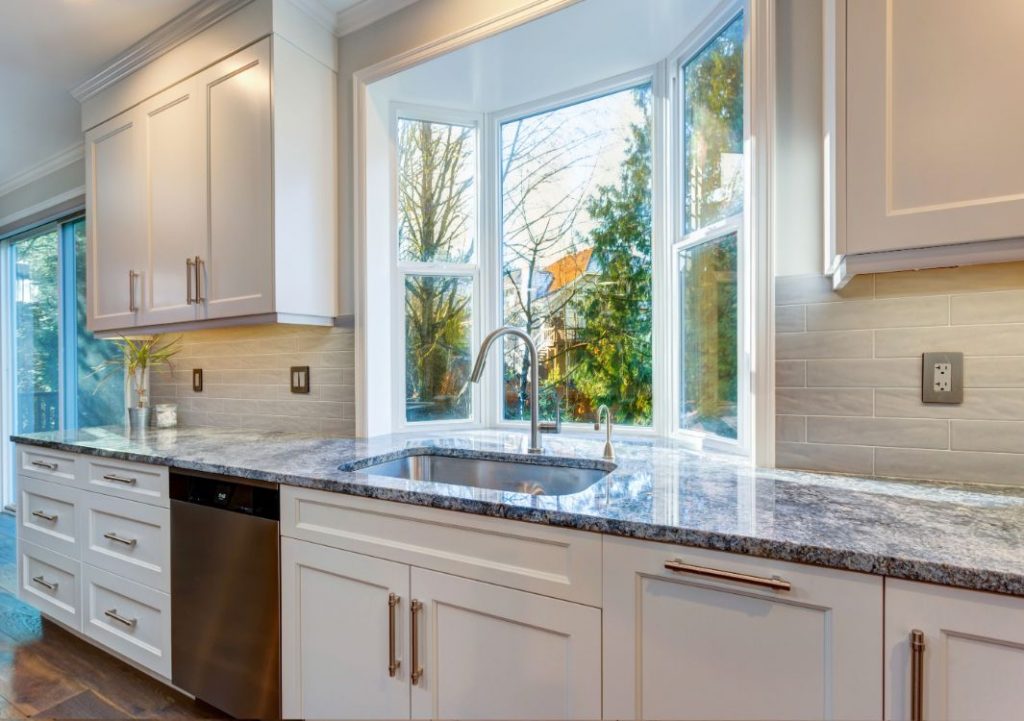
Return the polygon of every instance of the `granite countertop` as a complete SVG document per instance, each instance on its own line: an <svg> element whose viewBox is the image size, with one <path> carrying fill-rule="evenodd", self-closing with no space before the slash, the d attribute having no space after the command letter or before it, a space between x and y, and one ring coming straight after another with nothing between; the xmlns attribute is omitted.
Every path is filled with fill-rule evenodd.
<svg viewBox="0 0 1024 721"><path fill-rule="evenodd" d="M238 429L182 428L149 431L143 436L129 436L122 427L111 427L13 436L16 442L125 460L152 463L446 509L745 554L973 589L1024 596L1024 488L872 479L789 471L756 469L727 456L693 452L670 440L617 440L616 469L584 491L566 496L540 496L377 476L358 471L369 459L392 458L430 448L449 455L499 459L526 452L525 434L490 431L386 436L367 440ZM566 435L544 437L545 454L530 461L601 468L603 434L592 439Z"/></svg>

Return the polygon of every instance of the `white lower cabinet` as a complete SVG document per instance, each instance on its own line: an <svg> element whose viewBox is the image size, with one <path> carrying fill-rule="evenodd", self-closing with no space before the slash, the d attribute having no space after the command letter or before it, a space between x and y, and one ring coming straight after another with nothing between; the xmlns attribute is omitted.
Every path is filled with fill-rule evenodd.
<svg viewBox="0 0 1024 721"><path fill-rule="evenodd" d="M612 719L879 719L882 714L882 623L883 595L882 578L671 545L604 537L604 717Z"/></svg>
<svg viewBox="0 0 1024 721"><path fill-rule="evenodd" d="M375 718L468 718L567 719L600 717L600 611L594 608L287 538L282 540L283 684L283 714L288 717Z"/></svg>
<svg viewBox="0 0 1024 721"><path fill-rule="evenodd" d="M76 630L81 630L81 601L80 597L81 571L80 563L55 552L19 538L18 558L19 598L42 612Z"/></svg>
<svg viewBox="0 0 1024 721"><path fill-rule="evenodd" d="M895 721L912 718L912 707L919 704L919 717L931 721L999 721L1020 717L1024 700L1024 599L886 578L885 656L887 663L885 681L887 705L886 718ZM915 660L913 637L915 630L918 649ZM919 673L919 683L914 680L915 664Z"/></svg>

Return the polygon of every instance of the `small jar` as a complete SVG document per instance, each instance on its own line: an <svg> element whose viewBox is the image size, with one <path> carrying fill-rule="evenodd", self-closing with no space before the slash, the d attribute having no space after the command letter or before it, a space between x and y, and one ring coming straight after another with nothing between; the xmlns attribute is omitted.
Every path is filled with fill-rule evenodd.
<svg viewBox="0 0 1024 721"><path fill-rule="evenodd" d="M177 404L158 404L153 406L152 421L153 426L157 428L171 428L177 426Z"/></svg>

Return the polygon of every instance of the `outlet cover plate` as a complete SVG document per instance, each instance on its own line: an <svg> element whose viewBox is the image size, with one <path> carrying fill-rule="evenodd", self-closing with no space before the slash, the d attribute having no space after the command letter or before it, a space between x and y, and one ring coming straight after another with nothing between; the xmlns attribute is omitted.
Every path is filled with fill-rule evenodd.
<svg viewBox="0 0 1024 721"><path fill-rule="evenodd" d="M962 352L931 352L922 354L922 403L957 404L963 404L964 357Z"/></svg>

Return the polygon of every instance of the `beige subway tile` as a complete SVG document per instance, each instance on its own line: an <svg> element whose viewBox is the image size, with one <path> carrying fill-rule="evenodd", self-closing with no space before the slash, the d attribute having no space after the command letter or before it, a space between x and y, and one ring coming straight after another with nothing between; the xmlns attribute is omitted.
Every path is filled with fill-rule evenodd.
<svg viewBox="0 0 1024 721"><path fill-rule="evenodd" d="M876 274L875 279L875 296L879 298L920 295L937 295L967 293L983 291L1018 289L1024 288L1024 262L975 265L915 271L907 271Z"/></svg>
<svg viewBox="0 0 1024 721"><path fill-rule="evenodd" d="M804 306L800 305L795 305L791 306L777 306L775 316L775 331L779 333L803 332L805 329L805 317Z"/></svg>
<svg viewBox="0 0 1024 721"><path fill-rule="evenodd" d="M821 443L939 449L949 448L949 422L944 420L876 418L851 418L810 416L807 420L807 442Z"/></svg>
<svg viewBox="0 0 1024 721"><path fill-rule="evenodd" d="M776 418L776 442L806 442L806 420L805 416L779 415Z"/></svg>
<svg viewBox="0 0 1024 721"><path fill-rule="evenodd" d="M804 387L806 384L806 361L798 360L796 361L777 361L775 366L776 370L776 387Z"/></svg>
<svg viewBox="0 0 1024 721"><path fill-rule="evenodd" d="M1024 357L1014 357L978 357L967 359L965 363L965 388L1009 388L1024 387Z"/></svg>
<svg viewBox="0 0 1024 721"><path fill-rule="evenodd" d="M807 361L806 379L808 387L907 387L920 388L921 364L919 359L907 358L891 359L834 360L827 359Z"/></svg>
<svg viewBox="0 0 1024 721"><path fill-rule="evenodd" d="M963 352L967 356L995 356L1024 355L1024 325L1007 324L1003 325L959 326L931 328L879 330L875 332L875 357L908 357L931 351Z"/></svg>
<svg viewBox="0 0 1024 721"><path fill-rule="evenodd" d="M329 332L306 335L297 337L297 350L311 352L340 351L346 350L350 351L354 349L354 334L346 329L323 329Z"/></svg>
<svg viewBox="0 0 1024 721"><path fill-rule="evenodd" d="M1024 467L1020 455L995 453L909 449L877 448L876 453L875 475L886 477L949 481L978 482L1011 485L1024 485Z"/></svg>
<svg viewBox="0 0 1024 721"><path fill-rule="evenodd" d="M875 417L923 418L939 418L981 420L1024 420L1024 389L969 389L965 391L964 404L922 404L920 391L915 389L876 389L875 394Z"/></svg>
<svg viewBox="0 0 1024 721"><path fill-rule="evenodd" d="M871 358L873 351L872 331L839 331L837 332L824 332L781 334L776 337L776 357L783 360L825 358Z"/></svg>
<svg viewBox="0 0 1024 721"><path fill-rule="evenodd" d="M1024 454L1024 421L978 421L958 420L951 423L952 450L981 451Z"/></svg>
<svg viewBox="0 0 1024 721"><path fill-rule="evenodd" d="M824 472L869 475L873 475L873 448L847 445L833 445L802 443L776 443L776 465L781 468Z"/></svg>
<svg viewBox="0 0 1024 721"><path fill-rule="evenodd" d="M812 275L786 276L776 277L776 306L812 303L839 302L846 300L874 297L874 275L858 275L851 279L847 286L838 291L833 291L831 279L822 275L814 274Z"/></svg>
<svg viewBox="0 0 1024 721"><path fill-rule="evenodd" d="M346 385L323 385L320 389L320 394L321 400L331 402L353 402L355 398L355 390L354 386Z"/></svg>
<svg viewBox="0 0 1024 721"><path fill-rule="evenodd" d="M776 410L779 414L790 415L870 416L872 412L872 391L868 389L813 389L781 388L776 391Z"/></svg>
<svg viewBox="0 0 1024 721"><path fill-rule="evenodd" d="M853 302L806 305L806 323L808 331L868 329L906 327L919 327L947 325L949 321L949 300L944 296L857 301Z"/></svg>
<svg viewBox="0 0 1024 721"><path fill-rule="evenodd" d="M1009 323L1024 323L1024 291L1006 291L951 296L951 323L956 324L986 324ZM1024 278L1021 285L1024 286Z"/></svg>
<svg viewBox="0 0 1024 721"><path fill-rule="evenodd" d="M352 420L332 420L323 420L320 425L320 432L324 434L340 437L349 438L355 437L355 422Z"/></svg>

